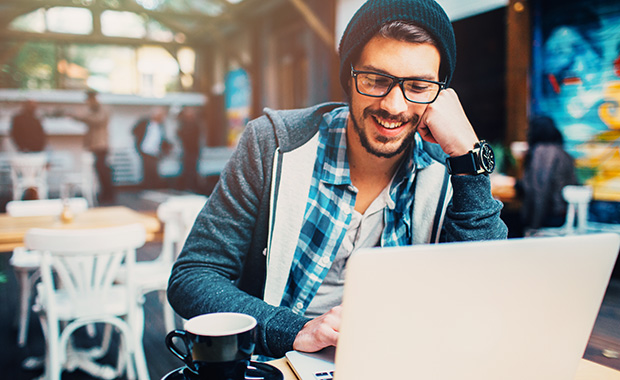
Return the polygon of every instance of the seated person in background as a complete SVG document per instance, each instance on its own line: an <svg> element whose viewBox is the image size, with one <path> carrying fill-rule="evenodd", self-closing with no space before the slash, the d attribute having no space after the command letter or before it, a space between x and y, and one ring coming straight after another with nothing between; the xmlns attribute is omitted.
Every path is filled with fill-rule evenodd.
<svg viewBox="0 0 620 380"><path fill-rule="evenodd" d="M172 146L166 137L166 131L164 123L167 116L167 110L163 107L156 107L152 109L149 117L142 118L137 122L132 131L137 150L142 160L143 166L143 177L142 184L144 188L151 189L162 187L162 180L159 175L158 166L160 158L170 152Z"/></svg>
<svg viewBox="0 0 620 380"><path fill-rule="evenodd" d="M26 100L23 104L19 113L13 116L11 124L10 135L13 142L19 151L24 153L33 152L40 152L46 149L47 137L43 127L36 114L38 103L33 100Z"/></svg>
<svg viewBox="0 0 620 380"><path fill-rule="evenodd" d="M337 343L340 324L340 306L347 260L357 248L505 238L508 232L500 217L501 203L492 198L488 171L472 167L462 168L452 159L453 175L449 176L444 165L447 156L472 161L473 149L480 142L453 89L448 88L457 58L453 28L443 9L433 0L368 0L353 17L340 42L340 82L348 97L348 104L330 103L300 110L266 111L267 115L248 123L237 148L195 224L172 271L168 289L169 302L184 319L204 313L230 311L250 314L258 320L256 354L279 358L291 349L313 352Z"/></svg>
<svg viewBox="0 0 620 380"><path fill-rule="evenodd" d="M528 144L529 148L524 160L523 177L517 184L517 193L522 197L522 204L521 215L524 229L534 229L542 227L560 227L565 221L567 205L562 196L562 190L564 186L577 184L574 160L563 148L563 137L552 119L546 116L537 116L531 119L528 134Z"/></svg>

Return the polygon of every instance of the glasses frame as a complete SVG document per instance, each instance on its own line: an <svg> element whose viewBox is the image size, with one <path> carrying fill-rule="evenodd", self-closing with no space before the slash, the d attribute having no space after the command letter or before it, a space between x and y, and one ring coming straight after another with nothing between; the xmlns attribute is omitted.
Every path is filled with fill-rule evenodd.
<svg viewBox="0 0 620 380"><path fill-rule="evenodd" d="M350 65L351 71L351 75L354 79L356 91L362 95L377 98L381 98L387 96L397 83L398 84L402 92L405 99L410 102L418 104L431 104L436 100L439 94L445 87L445 81L440 82L412 77L397 77L392 75L370 71L355 70L352 65ZM439 90L433 98L432 100L423 102L419 101L415 101L408 98L403 83L407 80L414 80L439 85ZM358 74L370 74L377 75L388 78L392 81L384 95L374 95L365 93L360 91L357 78Z"/></svg>

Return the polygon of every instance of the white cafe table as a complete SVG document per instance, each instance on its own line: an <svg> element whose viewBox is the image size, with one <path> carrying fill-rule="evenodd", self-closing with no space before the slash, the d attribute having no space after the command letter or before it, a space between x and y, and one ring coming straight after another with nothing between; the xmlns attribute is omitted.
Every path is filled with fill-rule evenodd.
<svg viewBox="0 0 620 380"><path fill-rule="evenodd" d="M574 380L620 380L620 372L587 360L582 359L579 366ZM279 369L284 374L284 380L297 380L296 376L289 366L286 358L283 358L268 362Z"/></svg>
<svg viewBox="0 0 620 380"><path fill-rule="evenodd" d="M530 230L526 232L526 236L531 237L542 237L563 236L584 234L603 233L615 233L620 234L620 224L616 224L595 222L588 221L583 228L573 227L575 228L568 228L564 226L560 227L548 227Z"/></svg>

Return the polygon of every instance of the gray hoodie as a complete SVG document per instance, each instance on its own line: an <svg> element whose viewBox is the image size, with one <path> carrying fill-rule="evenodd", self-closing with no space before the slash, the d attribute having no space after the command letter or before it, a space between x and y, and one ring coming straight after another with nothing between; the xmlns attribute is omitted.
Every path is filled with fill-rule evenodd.
<svg viewBox="0 0 620 380"><path fill-rule="evenodd" d="M294 313L289 308L278 306L288 274L306 203L312 167L316 153L316 137L323 114L344 104L328 103L305 109L280 111L265 109L265 115L250 122L243 134L237 148L203 210L199 215L171 274L167 296L174 309L185 318L210 312L231 311L250 314L258 320L256 353L272 357L280 357L291 348L297 334L309 319ZM446 241L461 241L507 238L507 229L499 217L502 205L492 198L488 175L449 177L443 165L443 153L435 144L425 144L424 149L438 162L417 172L413 211L414 233L412 244Z"/></svg>

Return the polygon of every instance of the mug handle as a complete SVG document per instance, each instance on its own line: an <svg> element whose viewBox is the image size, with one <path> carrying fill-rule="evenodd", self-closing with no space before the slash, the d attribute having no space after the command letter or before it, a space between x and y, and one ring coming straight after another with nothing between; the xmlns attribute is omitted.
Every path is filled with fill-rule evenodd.
<svg viewBox="0 0 620 380"><path fill-rule="evenodd" d="M192 367L191 350L188 343L188 336L186 331L182 330L175 330L168 333L165 339L166 345L169 350L189 367ZM180 338L183 342L186 349L184 353L177 347L173 341L174 337Z"/></svg>

